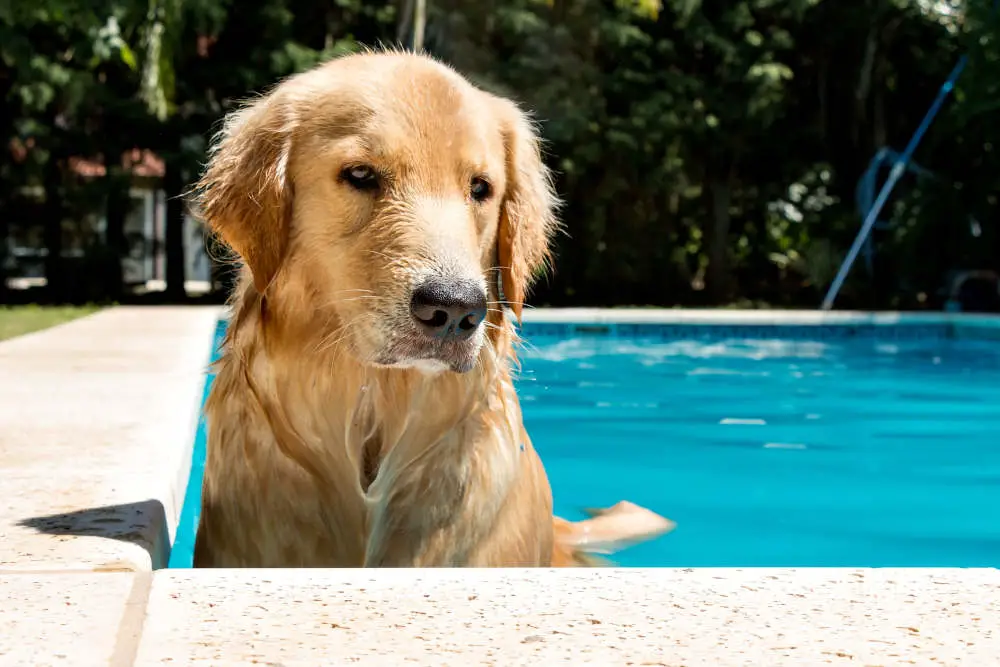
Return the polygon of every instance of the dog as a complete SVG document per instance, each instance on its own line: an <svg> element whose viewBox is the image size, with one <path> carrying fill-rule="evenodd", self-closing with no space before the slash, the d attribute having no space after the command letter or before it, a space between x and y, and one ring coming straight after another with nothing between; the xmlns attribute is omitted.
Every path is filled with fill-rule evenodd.
<svg viewBox="0 0 1000 667"><path fill-rule="evenodd" d="M195 203L208 227L237 254L243 267L231 301L232 316L206 408L208 436L201 509L194 556L194 567L290 567L569 566L589 563L581 531L552 515L552 493L541 461L524 428L514 383L516 328L532 280L547 267L559 206L532 121L515 103L480 90L448 66L422 55L384 51L347 55L291 77L227 117L195 192ZM665 531L604 521L606 544Z"/></svg>

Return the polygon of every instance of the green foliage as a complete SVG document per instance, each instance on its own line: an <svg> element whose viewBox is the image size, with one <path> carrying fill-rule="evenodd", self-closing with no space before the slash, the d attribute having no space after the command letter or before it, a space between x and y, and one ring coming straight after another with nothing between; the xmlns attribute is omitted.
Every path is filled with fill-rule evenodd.
<svg viewBox="0 0 1000 667"><path fill-rule="evenodd" d="M738 300L816 306L860 224L854 201L856 181L878 147L903 148L954 61L966 50L971 54L967 72L915 158L936 177L904 180L885 215L893 226L876 236L878 284L872 301L871 277L859 266L846 287L842 305L913 305L937 290L949 268L997 268L1000 170L1000 31L987 3L910 0L490 0L428 0L427 49L488 89L517 99L539 119L565 207L568 234L558 240L556 272L537 292L538 302L557 304L707 304ZM81 218L95 198L72 195L84 185L59 176L70 156L110 156L136 146L155 150L186 183L196 178L210 134L226 111L288 75L366 45L390 44L412 29L407 0L244 0L43 0L0 4L0 92L6 105L0 116L0 145L31 144L27 157L0 156L0 197L25 185L40 186ZM115 180L99 185L111 193Z"/></svg>

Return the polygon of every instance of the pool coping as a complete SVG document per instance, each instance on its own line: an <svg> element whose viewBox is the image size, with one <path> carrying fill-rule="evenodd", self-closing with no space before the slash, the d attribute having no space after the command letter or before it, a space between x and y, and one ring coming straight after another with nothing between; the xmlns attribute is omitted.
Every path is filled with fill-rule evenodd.
<svg viewBox="0 0 1000 667"><path fill-rule="evenodd" d="M525 309L521 328L527 334L557 335L650 335L665 338L715 338L723 336L836 339L869 338L912 340L933 339L950 339L1000 341L1000 315L971 313L824 311L799 311L704 309L655 309L619 308L608 309L569 308L565 309Z"/></svg>
<svg viewBox="0 0 1000 667"><path fill-rule="evenodd" d="M578 333L592 335L623 333L630 334L661 329L670 334L679 332L673 327L688 327L710 336L725 332L725 327L736 330L759 329L762 334L773 328L785 328L784 333L797 329L803 337L821 330L850 331L849 335L899 331L908 332L907 337L948 338L1000 341L1000 314L934 312L781 310L745 309L623 308L524 308L519 327L526 332L538 332L561 335ZM230 312L224 309L220 317L227 321Z"/></svg>
<svg viewBox="0 0 1000 667"><path fill-rule="evenodd" d="M0 387L0 467L5 469L4 491L11 500L0 507L0 571L71 569L85 571L145 571L165 567L182 507L214 329L220 317L219 307L115 307L54 327L0 343L0 377L17 377L16 389Z"/></svg>
<svg viewBox="0 0 1000 667"><path fill-rule="evenodd" d="M787 325L792 326L835 326L866 325L889 326L933 325L967 326L1000 329L1000 314L899 311L835 311L799 310L654 308L568 308L526 307L522 312L522 324L591 324L595 323L664 325L697 324L727 326ZM228 320L231 314L229 307L221 307L219 319Z"/></svg>
<svg viewBox="0 0 1000 667"><path fill-rule="evenodd" d="M180 516L215 325L228 314L222 308L194 307L167 308L119 307L0 344L0 378L6 373L23 383L28 402L0 413L0 464L6 461L5 496L25 501L0 508L0 591L23 604L0 606L0 659L29 664L153 664L169 659L179 663L318 662L330 659L330 638L340 638L339 659L385 665L387 648L417 661L446 656L440 664L459 664L473 659L508 664L562 663L635 664L799 664L866 659L894 662L908 656L923 664L934 658L977 665L1000 652L1000 596L984 594L987 587L1000 593L1000 571L993 569L610 569L598 571L429 571L275 570L160 570ZM526 310L524 323L746 326L789 325L930 326L1000 330L1000 317L959 314L613 309ZM18 521L36 516L45 504L64 508L62 517L90 508L125 525L111 528L90 518L82 530L17 531ZM51 416L52 399L61 399L65 429L20 433L21 421ZM121 515L120 507L153 501L160 512ZM779 632L770 621L811 626L808 631ZM553 607L533 622L517 622L517 615L537 613L540 605ZM505 633L492 658L489 649L495 628ZM236 620L244 611L256 620L250 626ZM87 415L107 400L100 420ZM417 602L389 603L405 593ZM391 641L375 640L375 632L393 634ZM64 381L76 392L56 388ZM593 607L588 618L576 612Z"/></svg>
<svg viewBox="0 0 1000 667"><path fill-rule="evenodd" d="M876 325L883 326L928 324L973 325L1000 328L1000 315L975 313L919 312L891 311L838 311L737 309L578 308L525 308L521 319L526 323L595 323L648 324L707 324L732 326L783 325L813 326L858 325Z"/></svg>
<svg viewBox="0 0 1000 667"><path fill-rule="evenodd" d="M916 569L756 569L374 570L161 570L154 573L24 573L0 576L0 591L15 604L0 605L0 663L31 665L224 665L413 664L436 665L656 665L721 667L759 665L990 665L1000 653L1000 570Z"/></svg>

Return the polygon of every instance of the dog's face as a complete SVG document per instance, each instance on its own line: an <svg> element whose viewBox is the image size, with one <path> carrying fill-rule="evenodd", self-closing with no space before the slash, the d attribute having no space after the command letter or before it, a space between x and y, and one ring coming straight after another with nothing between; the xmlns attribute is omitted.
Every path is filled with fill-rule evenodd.
<svg viewBox="0 0 1000 667"><path fill-rule="evenodd" d="M486 327L503 317L497 282L502 282L504 299L518 316L533 274L544 264L553 227L555 200L531 124L515 105L474 88L454 72L424 57L401 54L365 54L339 59L291 79L230 118L202 180L202 209L208 224L239 253L253 275L256 290L266 295L294 283L306 297L300 307L331 327L316 334L350 351L361 362L373 365L448 369L461 372L471 369L486 338Z"/></svg>

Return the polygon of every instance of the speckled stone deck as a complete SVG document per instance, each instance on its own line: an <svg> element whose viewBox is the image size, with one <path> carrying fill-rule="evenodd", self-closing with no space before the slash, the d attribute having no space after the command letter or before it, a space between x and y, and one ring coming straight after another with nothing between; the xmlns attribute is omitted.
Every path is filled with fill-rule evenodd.
<svg viewBox="0 0 1000 667"><path fill-rule="evenodd" d="M874 570L553 570L549 571L379 571L173 572L156 574L136 664L153 665L168 659L186 664L219 661L229 664L250 664L253 660L280 664L451 665L798 665L995 664L1000 658L1000 575L997 571Z"/></svg>
<svg viewBox="0 0 1000 667"><path fill-rule="evenodd" d="M495 665L499 667L562 665L776 666L851 665L1000 665L1000 571L993 569L866 569L326 570L163 570L189 468L192 439L218 308L118 308L0 345L0 666L130 667L134 665ZM614 311L532 312L535 321L614 321ZM672 313L621 315L646 322L737 321L735 317ZM996 320L964 320L958 324L995 328Z"/></svg>
<svg viewBox="0 0 1000 667"><path fill-rule="evenodd" d="M219 308L117 307L53 328L0 343L0 570L69 568L107 570L147 570L164 565L186 487L194 432Z"/></svg>
<svg viewBox="0 0 1000 667"><path fill-rule="evenodd" d="M1000 659L1000 576L996 570L696 569L697 570L380 570L163 570L153 573L23 573L0 576L0 664L7 665L327 665L494 665L501 667L545 665L794 666L831 665L996 665Z"/></svg>

